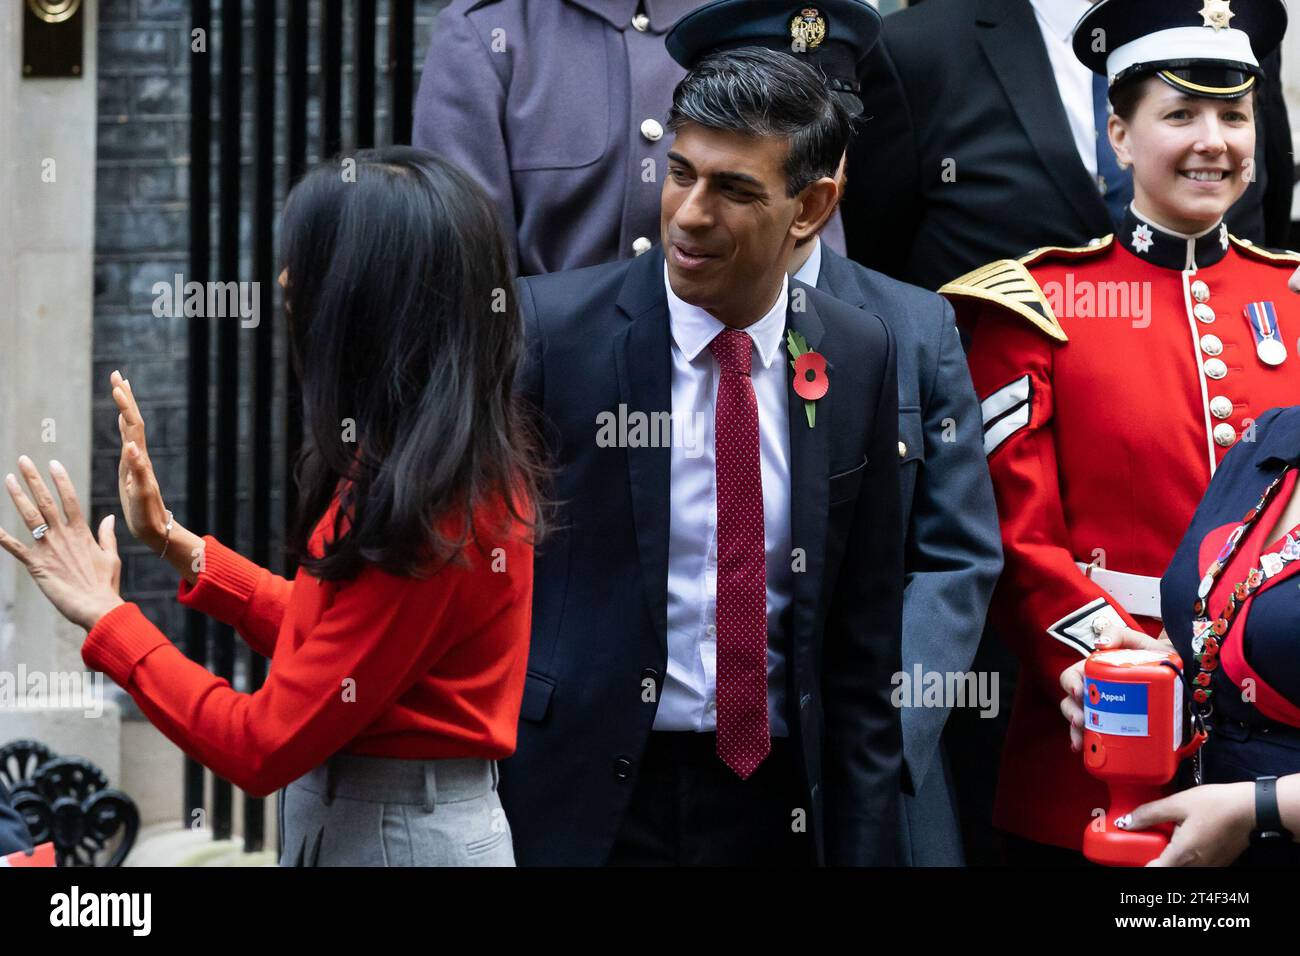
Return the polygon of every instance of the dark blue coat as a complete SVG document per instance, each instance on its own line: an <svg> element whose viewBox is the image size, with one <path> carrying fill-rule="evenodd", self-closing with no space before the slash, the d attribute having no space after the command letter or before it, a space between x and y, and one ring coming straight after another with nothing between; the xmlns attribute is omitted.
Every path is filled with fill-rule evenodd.
<svg viewBox="0 0 1300 956"><path fill-rule="evenodd" d="M898 360L901 514L906 536L903 626L903 664L906 675L919 663L923 672L954 673L969 670L979 644L992 591L1002 567L1002 551L996 504L983 447L980 411L950 305L938 295L895 280L838 255L824 244L816 287L855 307L879 314L896 337ZM960 865L963 860L953 793L941 755L940 740L949 710L935 707L907 707L902 712L905 781L911 794L903 803L903 861L915 865Z"/></svg>
<svg viewBox="0 0 1300 956"><path fill-rule="evenodd" d="M657 248L634 260L520 280L519 298L530 346L520 390L543 415L544 432L556 459L553 495L560 502L559 529L537 552L535 571L532 640L516 753L502 764L501 792L520 865L598 865L605 862L626 811L658 704L641 693L646 679L661 687L667 663L667 589L671 449L664 447L599 447L595 440L597 415L620 406L652 415L671 411L671 344L662 252ZM897 393L895 343L883 321L793 280L805 307L787 309L788 323L830 362L830 391L818 402L815 428L808 427L799 398L789 389L791 541L807 555L806 569L795 575L792 603L782 621L789 678L787 721L819 859L833 864L896 864L902 751L899 710L891 704L892 676L901 669L902 535L898 514Z"/></svg>

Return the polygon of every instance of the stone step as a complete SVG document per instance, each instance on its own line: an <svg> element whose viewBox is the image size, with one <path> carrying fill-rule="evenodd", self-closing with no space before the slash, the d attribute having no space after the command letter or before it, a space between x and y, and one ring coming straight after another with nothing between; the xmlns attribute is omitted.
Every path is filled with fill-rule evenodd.
<svg viewBox="0 0 1300 956"><path fill-rule="evenodd" d="M254 853L245 853L242 839L213 840L210 831L202 828L186 828L174 823L160 823L142 828L132 849L123 863L127 867L235 867L276 865L276 854L274 848Z"/></svg>

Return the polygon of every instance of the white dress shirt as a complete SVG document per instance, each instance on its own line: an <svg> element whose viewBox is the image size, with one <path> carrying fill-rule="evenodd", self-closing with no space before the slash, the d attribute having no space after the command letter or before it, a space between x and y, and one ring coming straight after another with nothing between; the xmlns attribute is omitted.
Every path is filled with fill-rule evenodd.
<svg viewBox="0 0 1300 956"><path fill-rule="evenodd" d="M1093 180L1098 176L1097 143L1093 103L1093 74L1074 54L1072 44L1072 30L1079 20L1093 5L1089 0L1031 0L1053 70L1059 95L1064 107L1080 158ZM1021 95L1035 95L1035 91L1023 91Z"/></svg>
<svg viewBox="0 0 1300 956"><path fill-rule="evenodd" d="M794 273L793 278L807 285L815 288L819 278L822 258L821 241L820 236L815 236L813 242L813 249L805 263Z"/></svg>
<svg viewBox="0 0 1300 956"><path fill-rule="evenodd" d="M703 432L679 441L675 432L671 450L667 609L667 669L653 726L656 731L716 731L716 669L717 517L714 436L715 406L720 369L708 345L726 326L704 310L683 301L673 292L665 265L664 279L669 308L672 345L671 409L673 421ZM766 559L769 724L772 736L789 736L785 716L786 666L781 619L792 601L793 580L790 511L790 458L787 391L789 370L780 347L785 331L788 278L784 278L780 293L765 316L744 330L755 343L751 379L757 402Z"/></svg>

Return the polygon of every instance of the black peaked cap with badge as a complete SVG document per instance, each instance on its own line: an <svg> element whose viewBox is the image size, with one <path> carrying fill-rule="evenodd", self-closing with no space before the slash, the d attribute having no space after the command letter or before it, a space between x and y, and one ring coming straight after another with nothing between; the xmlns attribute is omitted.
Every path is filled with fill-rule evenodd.
<svg viewBox="0 0 1300 956"><path fill-rule="evenodd" d="M854 119L863 113L858 76L861 64L881 33L881 15L865 0L823 0L815 4L776 0L713 0L682 17L665 37L666 48L675 61L689 70L707 54L745 47L760 47L792 53L822 71L829 86Z"/></svg>
<svg viewBox="0 0 1300 956"><path fill-rule="evenodd" d="M1264 75L1259 63L1279 46L1287 25L1287 10L1283 0L1102 0L1081 17L1072 36L1075 56L1094 72L1108 77L1112 88L1134 79L1153 75L1188 95L1232 100L1246 95Z"/></svg>

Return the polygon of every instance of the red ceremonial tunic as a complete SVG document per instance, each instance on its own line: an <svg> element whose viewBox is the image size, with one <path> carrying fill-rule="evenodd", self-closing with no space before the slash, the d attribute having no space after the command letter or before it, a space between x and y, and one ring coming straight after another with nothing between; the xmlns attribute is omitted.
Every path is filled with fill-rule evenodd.
<svg viewBox="0 0 1300 956"><path fill-rule="evenodd" d="M1021 673L1002 757L994 821L1000 829L1037 842L1078 849L1095 809L1107 806L1106 789L1085 771L1081 756L1071 752L1067 726L1060 713L1060 673L1090 651L1096 632L1110 618L1155 635L1160 632L1158 578L1165 572L1219 461L1236 442L1253 439L1253 423L1265 410L1300 400L1300 300L1286 286L1300 256L1271 254L1228 236L1225 225L1197 238L1175 236L1140 220L1131 211L1121 232L1080 250L1046 249L978 269L943 288L972 337L968 362L982 409L986 450L1002 524L1005 565L989 617L1021 661ZM1245 310L1248 303L1272 302L1288 357L1279 367L1261 361ZM1154 606L1143 617L1133 609L1150 605L1124 590L1109 591L1078 564L1136 576L1141 594L1155 594Z"/></svg>

